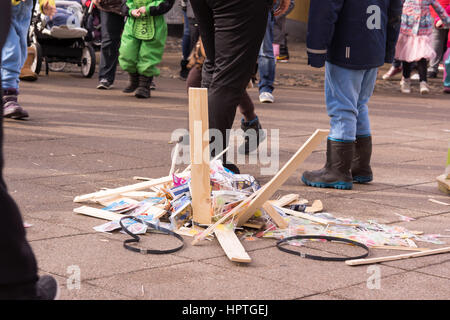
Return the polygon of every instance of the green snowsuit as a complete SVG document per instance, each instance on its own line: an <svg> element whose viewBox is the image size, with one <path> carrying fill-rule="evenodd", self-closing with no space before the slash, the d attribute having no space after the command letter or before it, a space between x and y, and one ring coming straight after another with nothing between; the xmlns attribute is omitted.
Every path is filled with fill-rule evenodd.
<svg viewBox="0 0 450 320"><path fill-rule="evenodd" d="M124 29L121 40L119 63L122 69L133 74L137 73L144 76L150 77L159 75L160 71L156 66L161 62L167 36L167 25L163 15L159 15L151 16L151 8L159 5L165 2L165 0L127 0L126 4L129 8L129 14ZM130 11L146 6L146 13L138 18L132 16Z"/></svg>

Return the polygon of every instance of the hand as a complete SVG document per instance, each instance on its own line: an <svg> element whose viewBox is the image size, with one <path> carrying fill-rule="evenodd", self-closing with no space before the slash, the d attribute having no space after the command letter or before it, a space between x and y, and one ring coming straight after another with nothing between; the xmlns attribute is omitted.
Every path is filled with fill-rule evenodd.
<svg viewBox="0 0 450 320"><path fill-rule="evenodd" d="M283 14L289 9L290 1L291 0L280 0L279 6L275 9L274 14L274 16L278 16Z"/></svg>
<svg viewBox="0 0 450 320"><path fill-rule="evenodd" d="M140 9L134 9L131 11L131 15L136 18L139 18L141 14Z"/></svg>
<svg viewBox="0 0 450 320"><path fill-rule="evenodd" d="M435 27L436 25L436 28L442 28L443 27L443 23L442 20L440 20L436 23Z"/></svg>
<svg viewBox="0 0 450 320"><path fill-rule="evenodd" d="M145 15L146 13L146 7L144 6L140 7L138 10L140 11L141 15Z"/></svg>
<svg viewBox="0 0 450 320"><path fill-rule="evenodd" d="M52 5L51 6L48 0L42 7L44 15L48 16L51 20L56 13L56 6Z"/></svg>

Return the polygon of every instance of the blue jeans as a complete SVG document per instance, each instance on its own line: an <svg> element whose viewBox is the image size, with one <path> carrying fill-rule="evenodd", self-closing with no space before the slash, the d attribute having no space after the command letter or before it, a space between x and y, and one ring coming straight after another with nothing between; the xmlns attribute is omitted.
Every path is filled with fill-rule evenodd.
<svg viewBox="0 0 450 320"><path fill-rule="evenodd" d="M189 22L186 11L181 11L183 12L184 20L183 34L182 41L182 50L183 60L188 60L188 58L190 54L192 49L191 46L191 42Z"/></svg>
<svg viewBox="0 0 450 320"><path fill-rule="evenodd" d="M271 13L269 12L265 35L259 52L258 59L258 65L260 78L259 85L259 93L266 92L272 93L274 89L273 85L275 77L275 59L273 49L273 27L274 23L273 18Z"/></svg>
<svg viewBox="0 0 450 320"><path fill-rule="evenodd" d="M371 134L367 103L372 95L375 85L378 68L374 68L365 70L355 70L345 68L326 62L325 79L325 94L327 110L330 120L330 130L329 139L339 141L350 142L356 140L356 137L370 136Z"/></svg>
<svg viewBox="0 0 450 320"><path fill-rule="evenodd" d="M20 72L27 57L27 35L30 24L30 22L32 11L33 0L27 0L24 2L20 2L17 6L12 6L11 25L6 41L2 50L2 60L1 71L2 85L3 89L9 89L11 88L18 89Z"/></svg>

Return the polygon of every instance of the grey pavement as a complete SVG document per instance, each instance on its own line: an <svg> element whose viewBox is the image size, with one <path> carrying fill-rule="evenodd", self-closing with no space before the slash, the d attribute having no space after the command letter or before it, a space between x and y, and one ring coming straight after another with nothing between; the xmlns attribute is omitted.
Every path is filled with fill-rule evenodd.
<svg viewBox="0 0 450 320"><path fill-rule="evenodd" d="M103 221L75 214L71 211L79 205L72 202L75 196L100 190L134 183L133 176L157 178L168 174L170 166L171 134L176 128L187 128L187 99L185 83L176 77L180 53L172 49L166 52L162 66L162 76L156 79L157 89L150 100L139 100L120 91L126 84L126 75L120 71L114 89L107 91L95 90L97 79L83 79L76 68L40 77L36 83L22 82L20 100L31 116L27 121L5 120L5 177L11 194L18 203L26 222L33 225L27 229L27 236L37 257L40 274L53 274L62 287L63 299L450 299L450 254L445 254L378 264L381 280L379 289L370 289L367 285L371 272L368 266L350 267L341 262L325 262L303 259L278 251L272 238L242 242L253 261L247 265L230 262L216 240L193 247L187 237L185 249L170 255L142 255L125 250L121 242L128 237L120 233L102 234L92 230ZM372 219L430 233L444 233L450 226L450 207L429 201L430 198L450 204L450 198L438 191L435 178L443 173L450 137L450 96L441 94L439 80L432 81L432 94L422 97L416 92L408 96L398 93L398 81L380 82L369 105L373 134L373 159L374 181L366 185L355 185L352 191L310 188L299 182L302 171L322 167L325 156L325 142L312 154L273 197L294 192L309 200L321 199L326 211L335 215L363 220ZM292 44L293 57L289 63L277 65L278 78L274 104L259 104L257 88L249 89L264 129L279 129L281 167L317 128L329 129L323 94L323 70L313 70L307 67L302 44ZM355 248L315 244L304 247L307 253L352 255ZM240 166L241 172L252 174L265 184L272 176L261 175L260 165L247 164ZM164 236L144 236L144 245L158 246L171 245ZM80 289L70 287L73 274L69 266L79 266L81 281ZM371 257L398 254L404 252L371 249ZM396 213L415 218L412 222L402 222ZM436 248L441 246L420 243L422 247ZM235 127L239 127L240 115L236 114Z"/></svg>

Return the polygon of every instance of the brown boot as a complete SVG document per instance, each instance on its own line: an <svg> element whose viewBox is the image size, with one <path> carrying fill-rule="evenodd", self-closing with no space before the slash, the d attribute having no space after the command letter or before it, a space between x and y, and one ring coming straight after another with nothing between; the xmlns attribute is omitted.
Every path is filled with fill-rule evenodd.
<svg viewBox="0 0 450 320"><path fill-rule="evenodd" d="M19 75L20 80L29 81L35 81L38 79L38 75L34 72L32 71L31 67L35 58L36 54L35 48L33 47L28 47L28 55L26 60L22 68L20 76Z"/></svg>

